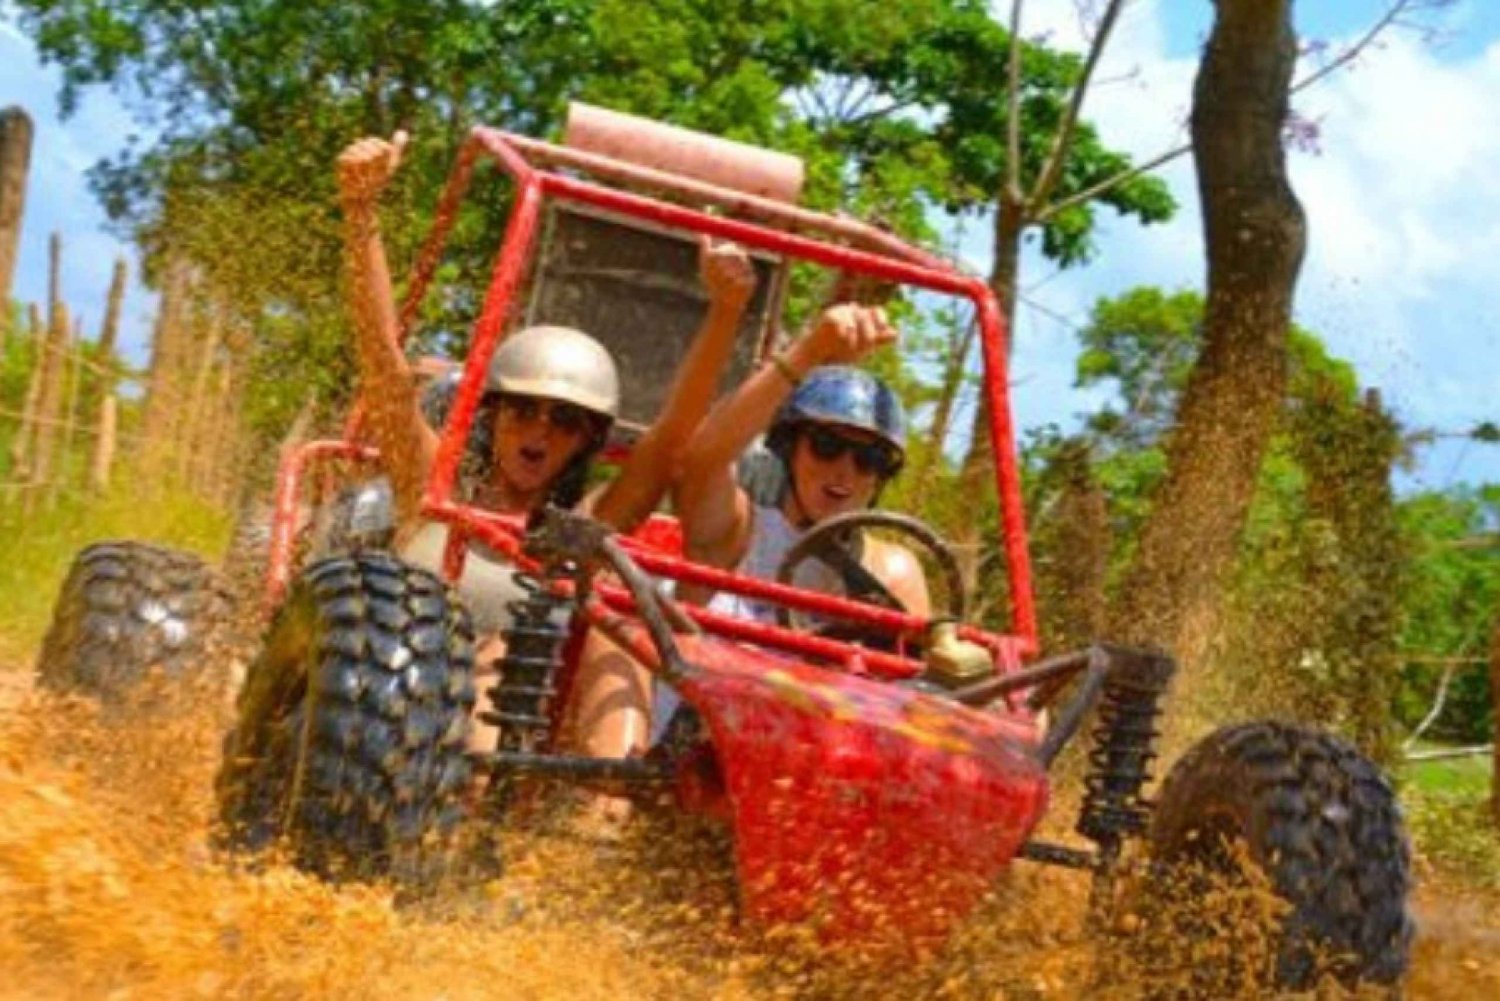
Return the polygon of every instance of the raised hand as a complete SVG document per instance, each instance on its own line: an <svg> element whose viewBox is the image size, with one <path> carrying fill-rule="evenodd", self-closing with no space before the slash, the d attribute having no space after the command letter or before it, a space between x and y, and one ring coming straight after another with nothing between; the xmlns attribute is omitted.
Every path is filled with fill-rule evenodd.
<svg viewBox="0 0 1500 1001"><path fill-rule="evenodd" d="M804 336L807 350L816 364L854 364L881 347L897 342L898 335L882 308L846 303L824 309L812 330Z"/></svg>
<svg viewBox="0 0 1500 1001"><path fill-rule="evenodd" d="M748 256L740 246L729 241L716 242L705 236L700 238L700 275L712 301L717 304L742 307L755 291L756 275Z"/></svg>
<svg viewBox="0 0 1500 1001"><path fill-rule="evenodd" d="M346 147L337 159L337 174L341 198L346 202L370 202L377 198L397 169L408 141L408 134L403 130L398 130L389 141L376 137L363 138Z"/></svg>

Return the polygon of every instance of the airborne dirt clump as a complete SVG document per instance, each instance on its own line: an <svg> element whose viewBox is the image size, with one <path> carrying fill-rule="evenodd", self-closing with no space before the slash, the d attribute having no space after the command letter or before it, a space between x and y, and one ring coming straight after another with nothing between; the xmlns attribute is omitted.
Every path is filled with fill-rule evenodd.
<svg viewBox="0 0 1500 1001"><path fill-rule="evenodd" d="M0 996L36 998L117 997L577 998L1134 997L1141 993L1130 963L1095 951L1083 933L1087 882L1074 875L1017 867L944 952L917 968L879 969L823 956L797 936L756 937L736 925L723 841L695 830L646 823L622 844L581 841L544 832L506 838L508 872L498 881L454 889L421 909L398 907L388 889L320 883L285 865L229 865L210 850L213 775L218 766L221 719L216 711L157 711L132 724L101 717L92 704L32 691L25 672L0 675ZM1429 886L1410 997L1484 996L1500 988L1500 903L1472 897L1454 901Z"/></svg>

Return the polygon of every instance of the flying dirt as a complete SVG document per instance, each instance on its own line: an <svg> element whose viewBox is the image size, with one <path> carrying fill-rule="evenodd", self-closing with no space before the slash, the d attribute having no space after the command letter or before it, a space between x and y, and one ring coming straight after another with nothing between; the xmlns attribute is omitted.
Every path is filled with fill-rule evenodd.
<svg viewBox="0 0 1500 1001"><path fill-rule="evenodd" d="M101 719L96 705L32 691L27 671L0 672L0 996L18 998L443 998L520 997L553 998L1053 998L1141 996L1139 983L1120 982L1085 940L1079 920L1089 888L1082 877L1036 869L1012 872L977 914L923 970L873 971L833 964L797 942L757 940L736 922L730 884L711 842L666 868L660 844L594 844L559 832L515 835L505 878L448 893L419 908L400 907L389 888L330 885L277 862L247 868L212 851L213 775L219 763L220 714L206 710L128 723ZM1425 884L1418 896L1418 938L1406 994L1415 1000L1489 996L1500 989L1500 900ZM694 832L672 831L679 844Z"/></svg>

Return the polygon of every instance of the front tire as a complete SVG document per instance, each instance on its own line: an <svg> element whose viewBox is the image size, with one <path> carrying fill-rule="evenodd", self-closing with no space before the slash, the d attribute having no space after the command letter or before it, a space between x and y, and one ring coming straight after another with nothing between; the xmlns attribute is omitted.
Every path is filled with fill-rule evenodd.
<svg viewBox="0 0 1500 1001"><path fill-rule="evenodd" d="M1235 862L1234 845L1265 873L1271 890L1287 904L1264 978L1280 989L1308 989L1327 974L1350 986L1359 982L1394 985L1407 970L1413 926L1405 905L1411 885L1408 842L1393 792L1375 765L1347 744L1325 733L1264 721L1225 728L1206 738L1179 761L1163 784L1151 831L1152 856L1165 893L1196 887L1201 892L1204 871L1217 878L1244 879L1244 870Z"/></svg>
<svg viewBox="0 0 1500 1001"><path fill-rule="evenodd" d="M471 769L465 746L473 700L473 634L467 614L440 579L381 552L332 557L313 565L298 579L273 621L262 652L251 667L239 701L237 724L227 739L217 789L226 842L234 848L256 851L285 836L296 865L328 879L391 879L404 884L424 884L443 874L449 863Z"/></svg>

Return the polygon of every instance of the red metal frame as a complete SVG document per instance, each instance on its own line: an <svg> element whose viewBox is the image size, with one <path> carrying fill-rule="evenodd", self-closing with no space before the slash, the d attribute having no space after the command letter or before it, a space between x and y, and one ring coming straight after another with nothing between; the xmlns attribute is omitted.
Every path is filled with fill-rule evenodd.
<svg viewBox="0 0 1500 1001"><path fill-rule="evenodd" d="M1002 670L1013 669L1037 650L1037 633L1017 460L1008 395L1004 321L993 293L981 280L961 273L923 251L854 220L825 215L480 126L472 131L444 188L434 226L422 248L400 312L403 337L419 309L479 154L484 154L513 179L516 189L512 210L422 502L424 516L444 522L507 555L519 557L522 522L456 503L454 489L467 435L479 403L490 358L500 342L514 295L524 276L547 196L579 202L669 227L729 239L753 248L967 299L974 304L979 324L1002 535L1009 575L1012 621L1009 635L965 627L964 635L993 649ZM772 600L800 610L862 621L897 634L915 635L925 623L916 617L698 565L637 543L629 550L644 569L659 576ZM797 654L844 663L878 676L903 677L918 673L921 665L910 659L690 608L689 613L709 631ZM336 458L371 460L375 451L350 441L309 443L282 457L266 595L273 606L287 587L292 563L297 499L304 469L312 462ZM544 162L588 169L602 176L704 201L763 220L753 223L535 168L527 156ZM601 587L600 592L614 608L629 608L629 597L619 588ZM864 244L867 249L826 242L791 230ZM351 439L357 434L357 416L345 429Z"/></svg>

